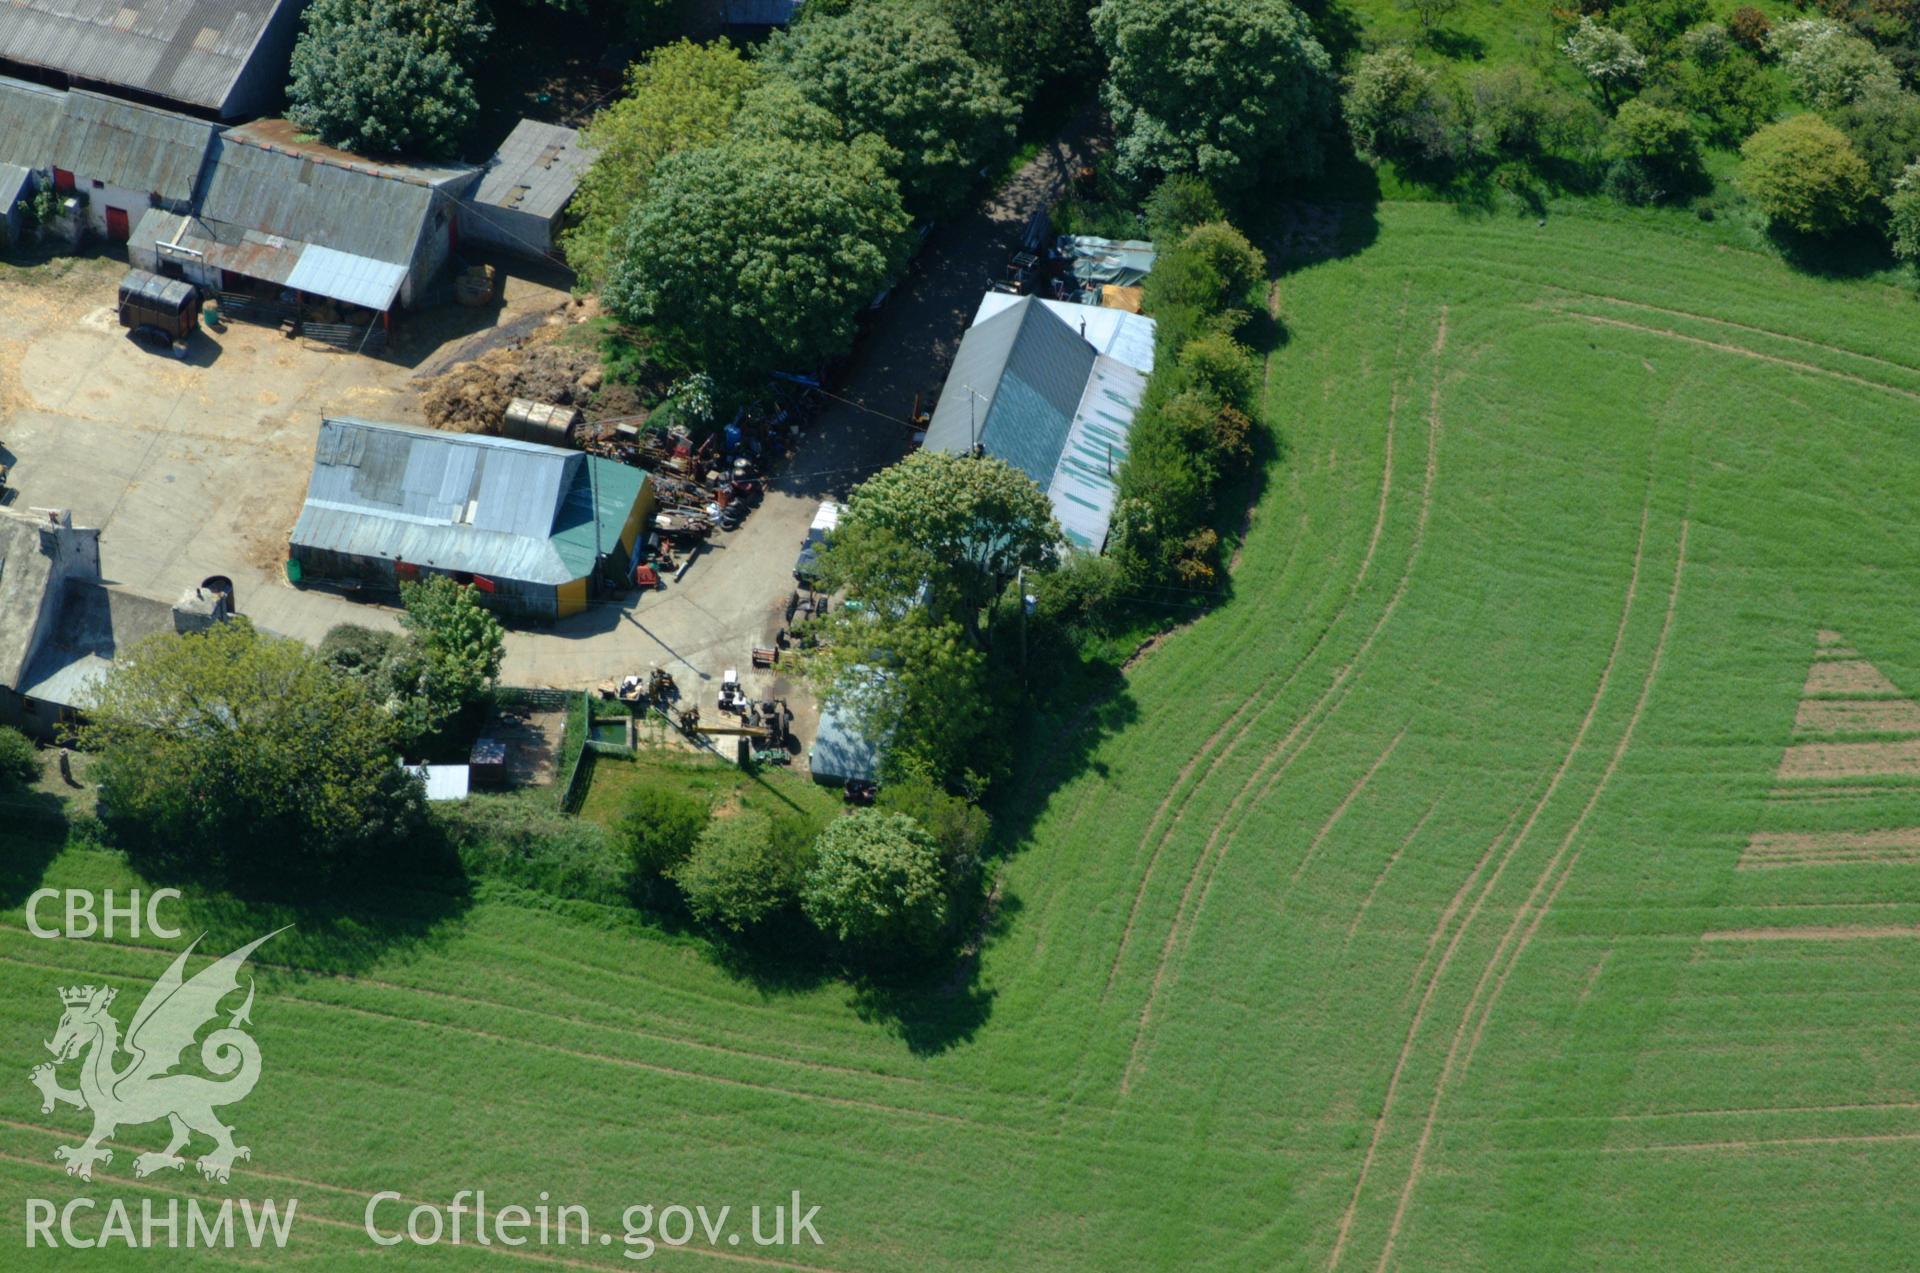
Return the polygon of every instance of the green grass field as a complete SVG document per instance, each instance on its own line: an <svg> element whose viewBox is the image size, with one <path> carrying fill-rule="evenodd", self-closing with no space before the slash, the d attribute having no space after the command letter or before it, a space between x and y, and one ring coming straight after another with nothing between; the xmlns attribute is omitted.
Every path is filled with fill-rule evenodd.
<svg viewBox="0 0 1920 1273"><path fill-rule="evenodd" d="M625 1204L817 1202L824 1247L659 1251L668 1267L1227 1269L1887 1269L1911 1260L1920 1176L1920 1040L1902 1005L1920 1003L1920 864L1824 859L1811 847L1769 869L1739 866L1757 832L1831 845L1835 833L1920 827L1920 773L1776 778L1790 747L1836 726L1795 724L1812 663L1868 660L1907 696L1920 692L1920 366L1911 293L1871 283L1819 281L1648 218L1473 221L1428 204L1383 206L1372 245L1280 280L1287 341L1270 362L1270 417L1285 441L1235 570L1233 603L1165 642L1126 679L1123 727L1035 757L1067 767L1004 873L1000 922L972 983L925 1008L926 1029L836 982L779 987L730 976L692 939L657 935L630 917L481 883L470 897L394 898L392 923L312 915L265 947L254 1020L266 1077L228 1116L255 1153L227 1189L171 1174L135 1183L128 1162L164 1133L132 1128L91 1187L66 1178L49 1155L83 1130L77 1110L43 1115L25 1076L59 1015L58 983L109 980L132 999L183 943L40 942L25 935L18 903L30 883L96 888L128 881L109 855L49 851L18 831L0 919L0 1046L16 1077L0 1086L0 1244L18 1242L22 1196L298 1196L301 1222L285 1256L176 1254L167 1264L337 1268L378 1255L420 1266L499 1268L529 1261L500 1247L376 1252L358 1228L368 1192L443 1204L463 1187L529 1205L542 1189L611 1225ZM189 929L237 946L283 917L193 897ZM619 1244L543 1251L579 1268L625 1268ZM1894 740L1899 708L1871 708L1880 742ZM82 1251L71 1268L137 1263Z"/></svg>

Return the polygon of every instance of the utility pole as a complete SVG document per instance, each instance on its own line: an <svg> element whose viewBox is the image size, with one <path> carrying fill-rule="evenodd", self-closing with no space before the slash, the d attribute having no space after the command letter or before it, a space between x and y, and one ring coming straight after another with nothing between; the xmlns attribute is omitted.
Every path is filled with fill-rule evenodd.
<svg viewBox="0 0 1920 1273"><path fill-rule="evenodd" d="M1020 664L1024 686L1027 669L1028 654L1027 631L1027 619L1029 608L1029 600L1024 588L1024 565L1017 571L1017 593L1020 612Z"/></svg>

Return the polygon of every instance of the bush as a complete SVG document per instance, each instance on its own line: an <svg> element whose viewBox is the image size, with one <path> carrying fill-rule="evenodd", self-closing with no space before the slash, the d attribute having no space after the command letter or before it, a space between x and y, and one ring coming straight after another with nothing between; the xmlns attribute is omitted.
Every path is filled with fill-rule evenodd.
<svg viewBox="0 0 1920 1273"><path fill-rule="evenodd" d="M1892 92L1900 89L1898 74L1891 62L1866 40L1825 19L1801 19L1776 27L1768 37L1768 49L1778 57L1789 82L1804 101L1817 109L1833 109L1874 92Z"/></svg>
<svg viewBox="0 0 1920 1273"><path fill-rule="evenodd" d="M948 918L948 884L939 847L930 835L909 816L877 810L863 810L833 821L818 839L815 861L800 892L804 912L818 928L843 942L868 949L925 951L935 944Z"/></svg>
<svg viewBox="0 0 1920 1273"><path fill-rule="evenodd" d="M1702 169L1700 146L1687 115L1634 99L1623 104L1609 130L1604 153L1613 162L1608 177L1609 192L1631 203L1653 203L1688 193L1699 185Z"/></svg>
<svg viewBox="0 0 1920 1273"><path fill-rule="evenodd" d="M472 799L429 806L432 819L445 834L468 875L497 878L553 896L617 906L628 902L630 869L612 836L600 824L556 813L543 801L539 805L516 796L477 796Z"/></svg>
<svg viewBox="0 0 1920 1273"><path fill-rule="evenodd" d="M976 804L943 790L925 773L905 775L881 788L875 808L908 817L928 833L940 847L944 869L956 887L972 877L985 851L991 829L987 813ZM1082 563L1096 563L1109 572L1114 566L1107 558L1081 553L1058 571L1035 576L1036 580L1051 581Z"/></svg>
<svg viewBox="0 0 1920 1273"><path fill-rule="evenodd" d="M1844 134L1815 115L1800 115L1760 130L1743 145L1739 185L1744 194L1775 223L1805 234L1830 234L1858 223L1865 213L1872 185L1870 172Z"/></svg>
<svg viewBox="0 0 1920 1273"><path fill-rule="evenodd" d="M1256 405L1259 387L1260 368L1251 351L1224 332L1213 332L1197 336L1180 349L1176 358L1173 382L1177 387L1197 391L1215 404L1247 410Z"/></svg>
<svg viewBox="0 0 1920 1273"><path fill-rule="evenodd" d="M1177 349L1184 340L1174 341L1169 332L1192 333L1200 326L1229 331L1237 330L1264 302L1266 258L1242 233L1226 222L1213 222L1194 228L1170 250L1162 253L1144 283L1143 307L1158 319L1164 311L1174 320L1171 326L1163 325L1157 336L1160 349Z"/></svg>
<svg viewBox="0 0 1920 1273"><path fill-rule="evenodd" d="M1603 128L1602 117L1590 101L1554 86L1533 69L1511 62L1475 74L1469 82L1467 96L1474 150L1484 155L1526 159L1549 153L1582 153L1594 144Z"/></svg>
<svg viewBox="0 0 1920 1273"><path fill-rule="evenodd" d="M1911 161L1920 154L1920 96L1905 92L1876 92L1850 103L1833 113L1831 120L1848 138L1869 169L1875 189L1884 197L1890 195Z"/></svg>
<svg viewBox="0 0 1920 1273"><path fill-rule="evenodd" d="M1594 22L1592 17L1583 17L1561 46L1563 51L1576 68L1600 90L1604 104L1611 110L1617 94L1638 84L1647 71L1648 60L1627 35Z"/></svg>
<svg viewBox="0 0 1920 1273"><path fill-rule="evenodd" d="M1727 30L1732 39L1742 47L1751 52L1758 52L1763 49L1772 24L1764 12L1750 4L1735 9L1728 19Z"/></svg>
<svg viewBox="0 0 1920 1273"><path fill-rule="evenodd" d="M1225 214L1211 187L1200 177L1189 174L1176 174L1163 180L1146 200L1144 206L1149 237L1158 244L1173 244L1199 225L1222 220Z"/></svg>
<svg viewBox="0 0 1920 1273"><path fill-rule="evenodd" d="M1887 201L1889 210L1888 227L1892 247L1896 256L1903 260L1912 261L1920 258L1920 160L1908 167L1900 178L1896 179L1893 192Z"/></svg>
<svg viewBox="0 0 1920 1273"><path fill-rule="evenodd" d="M0 726L0 789L21 787L31 783L39 776L39 766L34 745L23 733L9 727Z"/></svg>
<svg viewBox="0 0 1920 1273"><path fill-rule="evenodd" d="M1460 158L1467 148L1461 113L1453 98L1444 91L1436 74L1418 63L1404 48L1394 47L1363 55L1346 81L1341 105L1357 150L1371 161L1390 160L1417 168L1447 164Z"/></svg>
<svg viewBox="0 0 1920 1273"><path fill-rule="evenodd" d="M633 791L626 801L617 830L632 856L635 875L640 881L667 874L688 858L711 817L704 801L679 790L664 786L644 786Z"/></svg>
<svg viewBox="0 0 1920 1273"><path fill-rule="evenodd" d="M669 873L680 887L694 916L735 932L746 931L794 902L809 864L805 850L793 844L790 826L777 836L772 820L762 813L743 811L712 822L699 836L689 857Z"/></svg>

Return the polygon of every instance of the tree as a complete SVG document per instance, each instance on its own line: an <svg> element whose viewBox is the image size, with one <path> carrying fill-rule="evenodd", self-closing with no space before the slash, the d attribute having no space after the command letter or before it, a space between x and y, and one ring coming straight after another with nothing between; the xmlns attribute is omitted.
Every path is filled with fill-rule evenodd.
<svg viewBox="0 0 1920 1273"><path fill-rule="evenodd" d="M1346 81L1341 105L1357 150L1370 161L1391 160L1418 166L1455 159L1464 150L1460 113L1433 71L1418 64L1406 48L1392 47L1361 56Z"/></svg>
<svg viewBox="0 0 1920 1273"><path fill-rule="evenodd" d="M821 930L848 944L879 950L927 950L934 944L946 924L948 888L939 848L929 834L908 816L876 810L864 810L833 820L818 839L815 861L800 891L804 913Z"/></svg>
<svg viewBox="0 0 1920 1273"><path fill-rule="evenodd" d="M33 743L17 730L0 725L0 790L25 786L38 778L39 766Z"/></svg>
<svg viewBox="0 0 1920 1273"><path fill-rule="evenodd" d="M1892 247L1896 256L1905 261L1920 260L1920 161L1914 161L1895 182L1893 191L1887 200L1889 212L1888 227Z"/></svg>
<svg viewBox="0 0 1920 1273"><path fill-rule="evenodd" d="M1015 99L1030 101L1053 82L1087 76L1097 68L1088 17L1092 0L940 0L940 5L969 51L981 62L996 69L1006 80Z"/></svg>
<svg viewBox="0 0 1920 1273"><path fill-rule="evenodd" d="M1653 203L1686 192L1699 182L1702 171L1701 149L1690 120L1684 113L1656 106L1637 98L1622 104L1609 130L1604 153L1614 164L1607 181L1615 193L1634 203Z"/></svg>
<svg viewBox="0 0 1920 1273"><path fill-rule="evenodd" d="M1802 114L1759 130L1742 146L1742 164L1738 179L1741 190L1774 222L1803 234L1830 234L1857 223L1865 213L1872 188L1871 173L1843 134L1816 115Z"/></svg>
<svg viewBox="0 0 1920 1273"><path fill-rule="evenodd" d="M1561 47L1573 65L1599 89L1604 104L1610 111L1613 107L1616 92L1637 85L1647 71L1647 59L1624 33L1598 24L1584 15Z"/></svg>
<svg viewBox="0 0 1920 1273"><path fill-rule="evenodd" d="M1093 30L1110 63L1103 96L1116 130L1115 167L1121 178L1141 185L1160 174L1194 173L1222 192L1245 191L1263 177L1309 177L1319 173L1324 157L1324 135L1331 123L1334 91L1330 60L1301 11L1285 0L1104 0L1093 13Z"/></svg>
<svg viewBox="0 0 1920 1273"><path fill-rule="evenodd" d="M1892 63L1866 40L1825 19L1801 19L1776 26L1767 38L1767 48L1777 56L1788 80L1803 101L1819 110L1831 110L1871 94L1899 92L1899 75Z"/></svg>
<svg viewBox="0 0 1920 1273"><path fill-rule="evenodd" d="M288 91L290 119L331 145L368 154L408 154L434 158L452 157L478 110L471 72L493 29L483 0L314 0L302 18L304 25L293 50Z"/></svg>
<svg viewBox="0 0 1920 1273"><path fill-rule="evenodd" d="M399 622L411 636L426 666L426 693L443 719L484 700L497 680L504 655L504 633L501 625L480 603L478 589L443 575L434 575L421 582L406 582L400 587L404 610Z"/></svg>
<svg viewBox="0 0 1920 1273"><path fill-rule="evenodd" d="M795 901L801 881L810 863L806 855L776 835L771 820L763 814L747 810L714 821L701 832L689 856L670 870L669 875L679 885L694 916L738 933L749 929Z"/></svg>
<svg viewBox="0 0 1920 1273"><path fill-rule="evenodd" d="M882 139L897 155L896 175L907 206L918 215L941 214L960 204L972 187L978 168L1011 141L1017 109L999 72L972 57L951 24L937 12L923 7L872 3L838 16L806 21L768 41L761 58L768 71L790 78L807 98L839 118L851 134L870 133Z"/></svg>
<svg viewBox="0 0 1920 1273"><path fill-rule="evenodd" d="M299 643L258 633L245 620L232 620L196 634L157 634L121 653L89 702L77 742L100 755L92 772L98 786L100 815L117 841L131 850L255 879L325 877L388 860L418 825L422 810L419 784L395 763L391 722L356 680L336 674Z"/></svg>
<svg viewBox="0 0 1920 1273"><path fill-rule="evenodd" d="M1024 472L993 456L960 456L921 449L853 489L841 520L842 527L882 530L942 566L929 581L928 603L934 615L955 617L973 632L980 609L993 600L1020 569L1049 569L1064 538L1046 496Z"/></svg>
<svg viewBox="0 0 1920 1273"><path fill-rule="evenodd" d="M908 221L895 186L869 155L856 148L830 144L803 145L733 137L714 147L669 155L656 169L648 199L630 215L602 295L609 308L626 322L648 324L679 358L735 385L753 384L773 368L810 368L851 348L857 311L890 280L905 260Z"/></svg>
<svg viewBox="0 0 1920 1273"><path fill-rule="evenodd" d="M868 608L856 611L843 608L813 622L809 630L822 644L803 661L805 673L823 700L832 700L856 722L863 736L883 742L883 777L916 771L934 775L943 782L957 780L967 768L985 769L976 753L992 721L986 657L958 622L935 618L918 606L897 612Z"/></svg>
<svg viewBox="0 0 1920 1273"><path fill-rule="evenodd" d="M1890 195L1910 162L1920 153L1920 96L1900 91L1874 91L1834 111L1829 120L1845 133L1869 169L1876 190L1884 196Z"/></svg>
<svg viewBox="0 0 1920 1273"><path fill-rule="evenodd" d="M662 785L649 785L636 788L627 799L617 828L632 853L635 876L644 880L669 873L689 858L697 841L711 820L707 803L686 792Z"/></svg>
<svg viewBox="0 0 1920 1273"><path fill-rule="evenodd" d="M568 260L584 281L592 283L607 275L620 233L633 208L643 201L658 162L668 154L717 142L725 136L748 91L760 80L758 69L724 40L701 46L684 39L654 50L630 69L626 95L593 118L582 134L582 145L594 153L594 161L583 175L571 207L575 222L562 236Z"/></svg>
<svg viewBox="0 0 1920 1273"><path fill-rule="evenodd" d="M1728 32L1734 41L1750 52L1757 52L1763 48L1771 27L1771 21L1763 11L1751 5L1743 5L1733 11L1728 20Z"/></svg>
<svg viewBox="0 0 1920 1273"><path fill-rule="evenodd" d="M987 813L976 804L945 791L928 773L901 765L901 774L879 789L875 808L909 817L932 837L941 850L942 868L951 885L957 888L972 877L985 851L991 827ZM1106 562L1105 558L1086 555L1076 560Z"/></svg>
<svg viewBox="0 0 1920 1273"><path fill-rule="evenodd" d="M1239 230L1225 222L1214 222L1194 228L1187 236L1162 252L1143 286L1143 308L1156 319L1156 346L1171 355L1194 336L1208 330L1236 332L1264 305L1267 267L1265 256Z"/></svg>

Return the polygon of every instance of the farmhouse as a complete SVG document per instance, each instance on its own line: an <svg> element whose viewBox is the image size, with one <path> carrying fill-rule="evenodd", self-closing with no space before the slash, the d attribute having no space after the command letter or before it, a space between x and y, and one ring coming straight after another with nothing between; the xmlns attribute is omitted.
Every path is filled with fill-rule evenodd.
<svg viewBox="0 0 1920 1273"><path fill-rule="evenodd" d="M83 90L64 92L0 77L0 162L35 174L25 182L0 181L0 213L10 212L40 184L49 182L61 193L85 196L84 226L113 240L127 241L133 228L151 208L184 211L191 207L200 177L219 130L215 125L172 112L137 105ZM15 186L10 200L4 187Z"/></svg>
<svg viewBox="0 0 1920 1273"><path fill-rule="evenodd" d="M265 297L313 296L380 314L417 302L459 242L459 197L478 177L477 169L462 166L440 167L366 159L298 138L288 121L268 120L225 131L217 139L201 197L190 214L156 210L141 219L128 249L134 265L230 292L252 290Z"/></svg>
<svg viewBox="0 0 1920 1273"><path fill-rule="evenodd" d="M578 132L569 128L522 119L485 165L480 181L467 203L464 223L466 236L520 255L545 256L553 254L561 218L592 158L592 152L581 147Z"/></svg>
<svg viewBox="0 0 1920 1273"><path fill-rule="evenodd" d="M1028 474L1046 493L1071 544L1097 553L1104 546L1116 496L1116 474L1127 453L1127 436L1152 366L1152 320L1122 310L990 293L962 341L929 426L925 445L954 454L982 453L999 457Z"/></svg>
<svg viewBox="0 0 1920 1273"><path fill-rule="evenodd" d="M282 94L303 0L150 0L138 5L110 6L91 0L10 0L6 18L0 22L0 70L55 87L93 87L126 99L173 108L215 119L235 119L272 109Z"/></svg>
<svg viewBox="0 0 1920 1273"><path fill-rule="evenodd" d="M0 511L0 722L42 738L53 739L60 725L75 720L94 686L121 653L155 632L200 630L229 616L228 595L194 588L173 606L106 584L101 577L98 529L75 528L66 513L40 513L30 516Z"/></svg>
<svg viewBox="0 0 1920 1273"><path fill-rule="evenodd" d="M584 611L599 584L629 577L654 498L651 481L639 469L580 452L491 436L446 433L355 419L326 419L321 427L308 495L290 540L288 574L293 580L346 579L392 586L427 573L444 573L478 588L493 608L528 618L563 618Z"/></svg>

